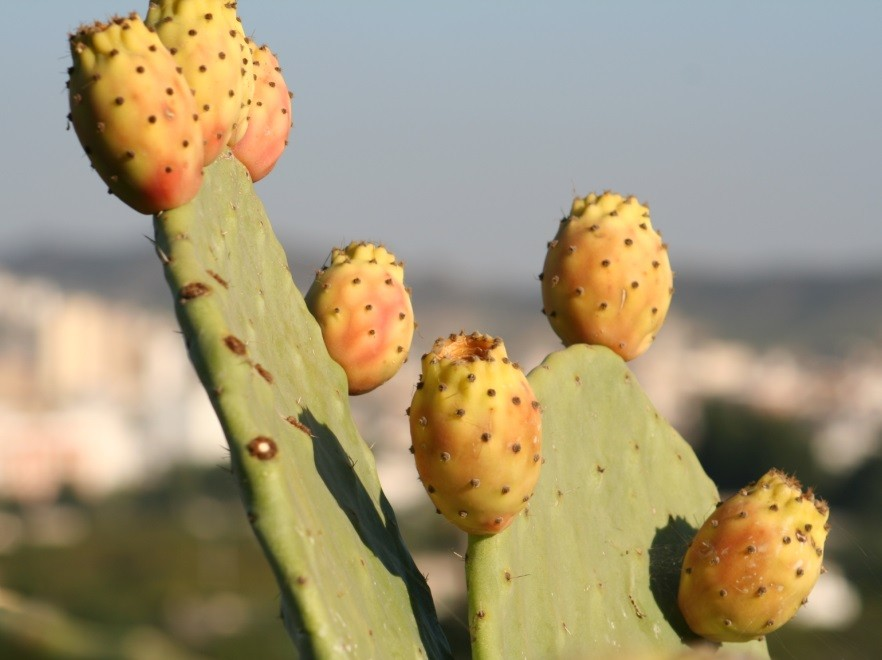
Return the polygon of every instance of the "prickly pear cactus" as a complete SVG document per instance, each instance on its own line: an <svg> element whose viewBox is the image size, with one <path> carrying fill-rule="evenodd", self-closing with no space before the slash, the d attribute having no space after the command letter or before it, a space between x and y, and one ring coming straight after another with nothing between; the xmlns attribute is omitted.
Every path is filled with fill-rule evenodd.
<svg viewBox="0 0 882 660"><path fill-rule="evenodd" d="M244 167L227 152L206 170L205 185L191 204L155 216L156 247L162 261L191 358L224 428L248 517L266 553L281 588L282 612L286 627L304 657L444 658L451 654L436 617L429 589L403 544L392 511L379 486L372 455L350 419L345 373L329 358L320 333L291 278L287 262Z"/></svg>
<svg viewBox="0 0 882 660"><path fill-rule="evenodd" d="M681 558L701 523L719 500L716 488L701 468L691 448L656 412L621 358L605 348L577 345L552 354L528 376L543 410L543 454L547 460L528 509L506 531L495 536L470 536L467 563L469 618L475 658L582 658L616 653L682 648L683 640L695 639L676 607ZM738 652L768 657L764 641L738 645Z"/></svg>

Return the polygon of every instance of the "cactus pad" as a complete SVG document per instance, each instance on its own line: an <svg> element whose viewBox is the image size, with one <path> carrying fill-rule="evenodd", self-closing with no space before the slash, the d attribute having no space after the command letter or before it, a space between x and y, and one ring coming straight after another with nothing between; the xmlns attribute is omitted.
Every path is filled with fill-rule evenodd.
<svg viewBox="0 0 882 660"><path fill-rule="evenodd" d="M606 348L577 345L552 354L528 376L543 410L543 454L547 460L528 509L504 533L491 537L470 536L467 566L470 624L475 658L595 657L627 651L678 649L694 639L676 605L681 559L697 529L718 501L716 488L701 468L691 448L657 413L622 360ZM763 641L741 645L739 651L768 658Z"/></svg>
<svg viewBox="0 0 882 660"><path fill-rule="evenodd" d="M191 359L219 417L231 450L231 460L248 516L279 582L284 623L303 657L448 657L450 652L436 617L429 589L402 542L393 512L379 486L372 455L352 423L344 373L328 356L319 331L291 277L286 260L243 165L227 151L207 169L203 188L191 204L155 216L156 247L162 261Z"/></svg>

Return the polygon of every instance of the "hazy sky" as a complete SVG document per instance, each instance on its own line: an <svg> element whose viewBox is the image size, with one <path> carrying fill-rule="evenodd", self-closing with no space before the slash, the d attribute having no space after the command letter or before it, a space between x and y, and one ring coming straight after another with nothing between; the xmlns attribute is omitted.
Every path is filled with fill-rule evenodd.
<svg viewBox="0 0 882 660"><path fill-rule="evenodd" d="M384 242L414 269L442 267L457 275L534 286L546 245L573 196L610 188L651 203L653 224L665 233L675 268L706 267L738 272L774 268L844 270L882 263L882 230L879 226L882 172L882 2L813 1L723 2L454 1L284 2L241 0L238 8L248 33L276 50L295 96L293 142L273 173L257 185L279 236L313 251L318 266L332 245L362 238ZM146 0L15 1L8 4L0 53L6 65L2 112L7 163L0 184L6 211L0 230L0 257L38 245L144 250L151 223L108 195L66 123L67 33L83 22L146 8Z"/></svg>

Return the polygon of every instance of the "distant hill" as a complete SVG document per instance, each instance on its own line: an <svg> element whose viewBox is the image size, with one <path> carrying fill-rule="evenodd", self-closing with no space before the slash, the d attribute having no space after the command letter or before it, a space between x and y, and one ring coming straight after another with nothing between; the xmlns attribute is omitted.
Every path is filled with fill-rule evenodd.
<svg viewBox="0 0 882 660"><path fill-rule="evenodd" d="M748 276L724 276L693 272L678 272L673 311L696 324L706 335L741 341L754 346L788 345L799 350L824 354L843 354L863 342L882 342L882 272L880 271L840 275L820 274L759 274ZM160 266L150 249L126 255L35 252L0 260L0 268L25 276L45 277L66 289L92 291L103 296L147 307L169 309L170 297ZM432 277L422 281L410 279L409 283L420 295L419 307L458 305L471 307L475 318L492 318L497 326L504 327L539 312L539 290L527 292L499 289L484 290L442 277ZM314 255L303 256L288 248L295 281L302 287L312 279Z"/></svg>
<svg viewBox="0 0 882 660"><path fill-rule="evenodd" d="M826 274L760 274L749 277L726 278L690 273L678 274L674 304L676 311L699 325L711 335L741 340L754 346L785 345L824 354L841 354L864 342L882 342L882 269L872 272L836 275Z"/></svg>

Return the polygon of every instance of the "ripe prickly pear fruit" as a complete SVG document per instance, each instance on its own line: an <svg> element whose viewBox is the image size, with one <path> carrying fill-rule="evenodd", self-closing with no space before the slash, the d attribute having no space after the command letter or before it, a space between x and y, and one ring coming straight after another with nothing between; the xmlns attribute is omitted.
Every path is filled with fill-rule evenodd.
<svg viewBox="0 0 882 660"><path fill-rule="evenodd" d="M518 365L509 360L502 340L478 333L460 334L436 340L431 351L422 357L422 374L408 411L413 452L421 482L440 513L457 527L471 534L489 535L505 530L529 501L539 477L541 465L541 410L528 381Z"/></svg>
<svg viewBox="0 0 882 660"><path fill-rule="evenodd" d="M569 217L563 219L556 236L549 244L541 280L544 313L565 346L580 343L605 345L626 360L634 359L648 349L664 321L673 295L673 277L666 245L652 227L648 208L632 196L624 198L614 192L574 199Z"/></svg>
<svg viewBox="0 0 882 660"><path fill-rule="evenodd" d="M248 117L246 107L253 93L254 77L250 47L247 42L236 12L236 3L223 0L151 0L145 21L147 25L155 29L160 39L172 54L195 96L204 147L204 164L210 164L227 145L234 133Z"/></svg>
<svg viewBox="0 0 882 660"><path fill-rule="evenodd" d="M136 13L83 26L69 36L72 59L68 84L70 108L69 120L93 166L114 195L139 212L149 214L181 206L194 198L202 183L203 149L198 123L194 120L196 105L186 80L176 69L176 63L154 32L145 25Z"/></svg>
<svg viewBox="0 0 882 660"><path fill-rule="evenodd" d="M233 147L233 153L247 168L254 182L265 177L273 168L288 143L288 137L292 126L291 113L291 104L292 96L285 82L277 59L267 46L252 47L252 51L255 74L255 87L250 112L248 128L244 136Z"/></svg>
<svg viewBox="0 0 882 660"><path fill-rule="evenodd" d="M362 394L374 389L395 375L407 358L415 326L409 290L405 287L403 265L385 247L363 242L353 242L345 249L333 248L329 265L319 271L305 298L308 309L318 321L329 354L345 370L350 394Z"/></svg>
<svg viewBox="0 0 882 660"><path fill-rule="evenodd" d="M809 490L804 493L799 481L774 468L758 481L749 485L718 506L695 536L683 560L678 598L680 608L690 628L698 635L717 642L740 642L758 638L777 629L791 619L805 602L823 569L822 562L824 544L827 536L828 505Z"/></svg>

